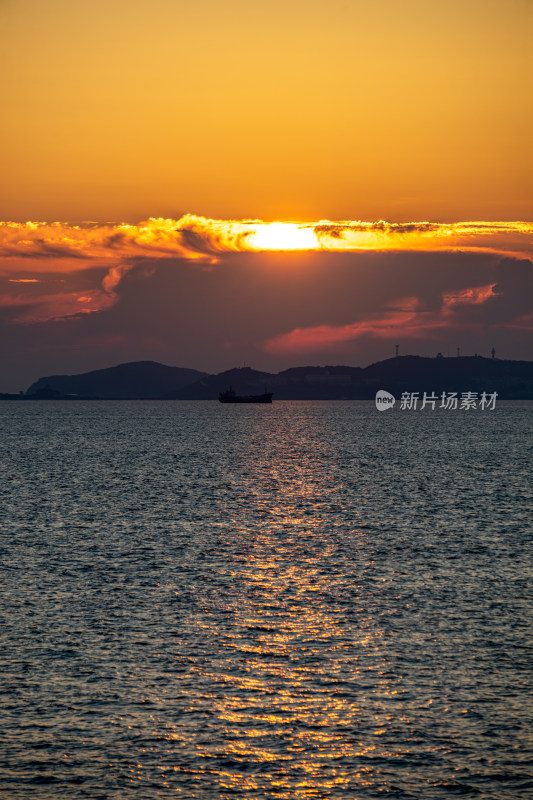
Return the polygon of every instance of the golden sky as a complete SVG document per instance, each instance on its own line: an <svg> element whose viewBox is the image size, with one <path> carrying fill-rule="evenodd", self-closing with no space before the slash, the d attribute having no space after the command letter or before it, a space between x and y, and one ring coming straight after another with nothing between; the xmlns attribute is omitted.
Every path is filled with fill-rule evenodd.
<svg viewBox="0 0 533 800"><path fill-rule="evenodd" d="M533 100L533 3L529 0L371 0L224 0L91 0L0 0L0 390L20 390L42 374L73 373L143 359L218 372L243 362L272 371L299 364L366 364L389 356L396 342L404 353L489 353L494 345L501 358L531 358L533 275Z"/></svg>
<svg viewBox="0 0 533 800"><path fill-rule="evenodd" d="M532 219L533 40L533 3L523 0L450 0L446 2L333 0L271 0L267 1L94 0L89 4L66 0L0 0L1 57L0 220L137 221L152 216L180 218L186 211L216 218L409 220Z"/></svg>

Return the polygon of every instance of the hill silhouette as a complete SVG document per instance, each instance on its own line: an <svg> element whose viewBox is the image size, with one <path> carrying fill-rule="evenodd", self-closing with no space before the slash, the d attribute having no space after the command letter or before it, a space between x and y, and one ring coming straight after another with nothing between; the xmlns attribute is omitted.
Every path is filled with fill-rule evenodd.
<svg viewBox="0 0 533 800"><path fill-rule="evenodd" d="M398 396L404 391L414 392L471 391L497 392L502 399L533 399L533 362L496 360L477 357L445 358L427 358L416 356L403 356L375 363L365 368L344 366L296 367L274 374L257 371L250 368L233 369L216 375L208 375L196 382L168 394L167 399L214 399L231 385L240 394L258 394L266 391L273 392L275 400L292 399L310 400L373 399L378 389L386 389Z"/></svg>
<svg viewBox="0 0 533 800"><path fill-rule="evenodd" d="M129 362L112 367L75 375L59 375L42 377L30 386L26 393L28 395L49 398L59 395L76 395L88 398L117 399L156 399L173 390L177 390L186 385L201 378L205 373L192 369L167 366L153 361Z"/></svg>
<svg viewBox="0 0 533 800"><path fill-rule="evenodd" d="M401 356L374 363L365 368L345 366L306 366L290 368L276 374L254 370L248 367L231 369L214 375L196 370L168 366L150 361L133 362L77 375L58 375L39 378L27 391L24 399L58 399L66 396L93 399L147 399L216 400L219 393L232 386L238 394L260 394L266 391L274 393L274 400L348 400L373 399L378 389L385 389L398 397L403 392L497 392L500 399L533 399L533 362L469 357L448 358L440 357ZM8 399L20 399L18 395Z"/></svg>

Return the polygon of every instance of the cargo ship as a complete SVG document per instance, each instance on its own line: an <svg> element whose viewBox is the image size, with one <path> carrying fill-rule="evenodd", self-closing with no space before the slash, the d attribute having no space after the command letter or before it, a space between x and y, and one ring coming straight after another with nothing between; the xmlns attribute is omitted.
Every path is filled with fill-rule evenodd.
<svg viewBox="0 0 533 800"><path fill-rule="evenodd" d="M273 394L267 392L257 395L237 395L231 386L227 391L219 393L219 401L222 403L272 403L272 398Z"/></svg>

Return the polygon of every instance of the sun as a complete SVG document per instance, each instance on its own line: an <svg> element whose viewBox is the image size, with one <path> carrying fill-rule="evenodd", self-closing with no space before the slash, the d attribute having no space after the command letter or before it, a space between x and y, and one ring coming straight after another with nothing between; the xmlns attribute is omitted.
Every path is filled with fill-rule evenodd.
<svg viewBox="0 0 533 800"><path fill-rule="evenodd" d="M321 249L317 236L311 227L295 223L281 222L273 223L261 223L256 226L248 238L248 244L255 250L274 250L278 251L311 250Z"/></svg>

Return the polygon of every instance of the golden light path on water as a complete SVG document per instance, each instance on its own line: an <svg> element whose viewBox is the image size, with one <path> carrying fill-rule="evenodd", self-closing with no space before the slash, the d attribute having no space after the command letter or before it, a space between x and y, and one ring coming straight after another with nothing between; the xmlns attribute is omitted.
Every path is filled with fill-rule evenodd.
<svg viewBox="0 0 533 800"><path fill-rule="evenodd" d="M207 670L197 668L198 681L190 699L191 714L208 705L217 719L218 736L197 743L194 757L204 762L220 787L222 796L253 796L260 791L279 798L329 797L357 785L363 788L375 785L373 757L394 762L401 754L380 740L390 727L395 696L406 690L396 689L388 677L377 604L366 601L356 609L357 624L348 632L343 618L355 592L339 555L340 538L347 527L335 474L317 448L317 431L302 417L287 437L278 458L269 457L258 440L258 458L244 479L247 521L255 521L251 531L238 512L218 526L243 544L244 553L233 561L227 578L234 591L212 609L207 602L197 623L200 639L218 644L219 657ZM372 568L374 562L366 534L351 517L351 535L357 538L362 571ZM338 535L322 536L327 514L334 507L337 513ZM170 740L183 740L180 727L166 733ZM265 433L256 427L253 433L261 441ZM395 718L395 725L406 719L400 712ZM290 453L296 437L299 450ZM198 686L210 685L206 694ZM221 628L221 617L229 621Z"/></svg>
<svg viewBox="0 0 533 800"><path fill-rule="evenodd" d="M0 664L7 679L0 692L7 718L0 735L0 794L23 800L34 787L42 800L69 800L77 796L163 800L171 796L195 800L311 800L375 800L383 796L444 800L453 794L507 800L526 796L530 788L530 673L526 556L530 413L523 403L480 415L406 412L379 415L369 403L283 402L257 407L212 403L110 402L0 407L6 438L2 463L7 478L0 488L14 568L6 569L0 593L6 612L0 635Z"/></svg>

